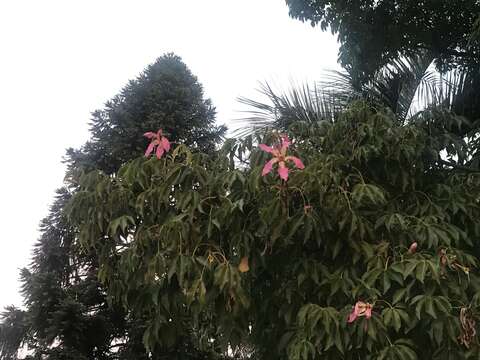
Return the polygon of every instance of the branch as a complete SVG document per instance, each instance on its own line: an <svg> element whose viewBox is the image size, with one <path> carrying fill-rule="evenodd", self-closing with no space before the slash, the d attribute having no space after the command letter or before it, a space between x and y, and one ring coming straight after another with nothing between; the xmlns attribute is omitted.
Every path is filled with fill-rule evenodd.
<svg viewBox="0 0 480 360"><path fill-rule="evenodd" d="M476 60L478 60L478 56L472 51L460 51L452 49L442 49L440 52L448 55L455 56L462 58L468 58ZM438 53L439 51L427 46L421 45L416 45L417 48L429 51L437 55L436 57L438 57Z"/></svg>
<svg viewBox="0 0 480 360"><path fill-rule="evenodd" d="M440 160L437 161L441 164L452 167L454 169L463 171L471 173L476 173L480 172L480 170L476 170L465 166L459 165L455 163L440 159Z"/></svg>

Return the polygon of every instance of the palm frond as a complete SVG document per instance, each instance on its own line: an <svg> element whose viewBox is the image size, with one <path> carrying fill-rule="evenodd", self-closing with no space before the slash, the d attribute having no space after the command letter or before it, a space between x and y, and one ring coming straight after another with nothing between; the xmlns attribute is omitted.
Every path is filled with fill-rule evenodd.
<svg viewBox="0 0 480 360"><path fill-rule="evenodd" d="M399 119L405 120L415 111L414 107L416 102L421 101L423 92L427 92L434 85L433 80L433 70L432 66L433 56L427 53L406 58L400 58L393 62L384 69L382 74L377 76L377 80L374 84L379 90L383 90L387 95L390 90L390 106Z"/></svg>
<svg viewBox="0 0 480 360"><path fill-rule="evenodd" d="M447 158L458 165L478 171L480 162L480 98L477 93L480 86L480 68L458 68L445 74L437 74L436 86L432 89L427 106L412 117L411 121L425 125L433 138L441 139L445 146L447 142L454 145L445 148Z"/></svg>
<svg viewBox="0 0 480 360"><path fill-rule="evenodd" d="M256 132L271 129L287 130L292 124L303 123L310 124L325 121L333 121L336 115L343 107L341 102L336 98L334 93L326 90L322 90L316 86L311 87L307 83L299 86L293 84L289 92L276 91L266 82L260 85L259 92L265 98L265 102L242 97L238 99L240 103L249 107L251 109L244 111L249 115L237 120L240 124L240 128L237 132L237 136L244 136Z"/></svg>
<svg viewBox="0 0 480 360"><path fill-rule="evenodd" d="M389 108L401 123L407 121L426 109L437 108L463 115L470 108L469 118L474 117L480 109L480 101L475 89L480 87L480 71L476 70L458 68L444 74L439 73L433 64L434 57L427 51L413 56L399 58L379 70L372 80L358 87L354 76L346 72L331 71L324 81L314 84L313 88L306 84L299 86L293 85L288 92L275 91L268 83L261 84L260 93L266 98L265 102L246 98L239 98L240 103L249 106L248 115L238 121L242 125L237 133L241 136L261 130L269 129L286 130L293 124L303 123L310 124L324 120L331 121L354 100L364 100L376 105Z"/></svg>
<svg viewBox="0 0 480 360"><path fill-rule="evenodd" d="M414 105L416 97L421 98L420 94L429 93L429 89L435 87L433 83L433 72L429 69L431 65L432 57L425 54L421 56L399 59L389 64L383 68L375 75L373 79L358 88L353 75L347 72L331 72L325 81L320 84L321 87L334 91L337 98L341 98L345 102L360 99L391 109L399 119L404 120L412 113L412 106Z"/></svg>

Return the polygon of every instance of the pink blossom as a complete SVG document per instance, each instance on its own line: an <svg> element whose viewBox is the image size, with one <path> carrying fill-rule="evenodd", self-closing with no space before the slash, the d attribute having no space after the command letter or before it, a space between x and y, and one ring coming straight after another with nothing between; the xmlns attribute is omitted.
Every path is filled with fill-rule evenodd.
<svg viewBox="0 0 480 360"><path fill-rule="evenodd" d="M162 134L162 129L159 129L157 133L152 132L148 132L143 135L146 137L152 140L151 141L144 155L148 157L154 150L156 147L156 151L155 153L158 159L162 157L164 153L170 151L170 143L168 139Z"/></svg>
<svg viewBox="0 0 480 360"><path fill-rule="evenodd" d="M352 323L353 322L359 317L365 316L367 320L368 319L371 318L372 314L372 310L373 306L369 303L361 302L363 301L358 301L355 305L353 309L348 318L348 323Z"/></svg>
<svg viewBox="0 0 480 360"><path fill-rule="evenodd" d="M413 242L410 246L408 250L409 255L410 254L414 254L416 252L418 245L418 243L417 242Z"/></svg>
<svg viewBox="0 0 480 360"><path fill-rule="evenodd" d="M259 144L260 149L273 155L272 159L267 162L264 166L262 172L262 176L264 176L271 172L274 164L278 163L278 173L281 179L288 181L289 170L286 164L287 161L291 161L298 169L304 169L305 167L303 163L299 158L292 156L287 156L286 154L287 150L291 143L287 135L283 135L281 138L281 144L271 147L265 144Z"/></svg>

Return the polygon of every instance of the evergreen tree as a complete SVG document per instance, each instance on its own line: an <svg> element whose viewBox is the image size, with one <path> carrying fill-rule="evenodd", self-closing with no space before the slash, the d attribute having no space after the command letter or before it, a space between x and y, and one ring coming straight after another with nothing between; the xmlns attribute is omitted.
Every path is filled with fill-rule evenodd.
<svg viewBox="0 0 480 360"><path fill-rule="evenodd" d="M210 100L204 98L202 86L179 57L173 54L167 54L148 67L137 79L130 81L126 87L116 96L107 102L104 109L93 112L90 129L92 137L80 151L69 150L67 159L73 168L84 167L101 169L109 173L114 173L121 165L139 153L144 151L145 139L137 135L162 127L172 140L187 144L193 148L207 153L213 151L226 131L225 126L215 126L215 110Z"/></svg>
<svg viewBox="0 0 480 360"><path fill-rule="evenodd" d="M65 187L59 190L49 214L42 222L40 238L35 246L31 265L21 272L25 310L10 307L5 310L0 328L0 360L15 359L22 348L27 346L30 359L66 360L71 359L149 359L142 342L146 319L129 313L118 303L109 301L104 288L98 279L98 262L96 254L83 251L78 244L78 232L64 216L65 203L78 191L70 180L73 173L95 169L114 175L120 166L143 153L147 142L143 135L147 130L162 128L166 130L172 140L185 142L198 151L212 152L224 133L226 128L214 124L215 111L209 99L204 99L202 87L177 55L168 54L161 57L106 104L104 109L95 111L92 116L91 127L92 139L79 150L69 149L67 153L68 174ZM183 338L182 344L168 352L153 351L152 358L202 359L206 357L211 358L208 351L200 352L190 338L195 335L190 331Z"/></svg>

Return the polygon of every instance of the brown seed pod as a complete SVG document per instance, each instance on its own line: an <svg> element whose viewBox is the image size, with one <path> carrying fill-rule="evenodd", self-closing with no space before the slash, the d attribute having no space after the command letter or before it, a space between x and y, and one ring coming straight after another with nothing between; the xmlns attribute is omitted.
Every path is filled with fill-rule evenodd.
<svg viewBox="0 0 480 360"><path fill-rule="evenodd" d="M468 349L475 338L476 334L476 323L469 308L464 307L460 309L460 314L459 318L462 330L462 334L458 337L459 342L465 346Z"/></svg>

